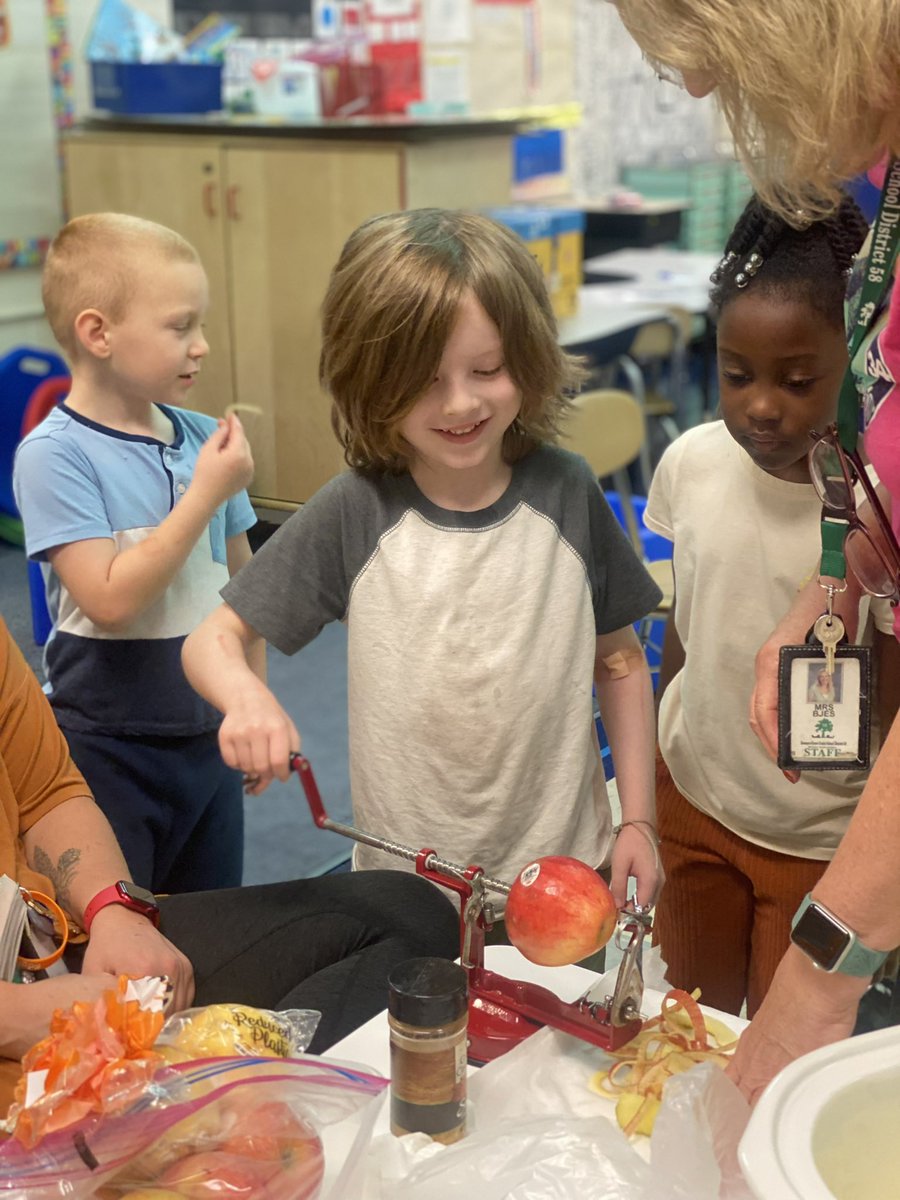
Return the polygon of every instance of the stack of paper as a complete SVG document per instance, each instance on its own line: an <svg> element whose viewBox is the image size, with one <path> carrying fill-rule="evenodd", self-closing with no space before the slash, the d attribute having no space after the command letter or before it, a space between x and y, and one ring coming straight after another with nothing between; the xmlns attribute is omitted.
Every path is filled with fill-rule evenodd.
<svg viewBox="0 0 900 1200"><path fill-rule="evenodd" d="M0 878L0 980L12 982L20 949L26 918L26 906L16 882L3 874Z"/></svg>

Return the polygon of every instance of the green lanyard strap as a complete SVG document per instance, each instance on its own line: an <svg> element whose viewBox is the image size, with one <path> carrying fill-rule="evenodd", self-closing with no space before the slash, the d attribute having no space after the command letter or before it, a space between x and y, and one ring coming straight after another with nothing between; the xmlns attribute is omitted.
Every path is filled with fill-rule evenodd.
<svg viewBox="0 0 900 1200"><path fill-rule="evenodd" d="M882 191L860 294L856 319L848 335L849 364L843 379L839 396L837 425L840 444L848 454L856 450L859 426L859 397L852 365L862 344L877 319L883 298L890 285L900 243L900 158L891 158ZM822 518L822 553L820 574L844 580L846 572L843 545L847 524Z"/></svg>

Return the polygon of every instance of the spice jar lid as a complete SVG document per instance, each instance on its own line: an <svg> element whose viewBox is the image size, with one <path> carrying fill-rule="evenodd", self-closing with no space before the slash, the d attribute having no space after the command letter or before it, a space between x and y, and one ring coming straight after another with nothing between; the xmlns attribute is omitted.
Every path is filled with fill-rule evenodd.
<svg viewBox="0 0 900 1200"><path fill-rule="evenodd" d="M434 957L423 957L408 960L397 965L390 973L388 1007L389 1013L403 1023L415 1026L435 1026L455 1021L467 1011L467 974L461 966L448 960Z"/></svg>

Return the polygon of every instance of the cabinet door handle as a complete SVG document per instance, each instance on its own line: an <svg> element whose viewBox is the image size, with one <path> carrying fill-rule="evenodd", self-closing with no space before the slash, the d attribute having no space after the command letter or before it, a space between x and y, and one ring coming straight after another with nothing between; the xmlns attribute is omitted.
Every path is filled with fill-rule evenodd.
<svg viewBox="0 0 900 1200"><path fill-rule="evenodd" d="M230 185L226 191L226 204L228 215L232 220L240 220L241 218L238 208L238 203L239 185Z"/></svg>
<svg viewBox="0 0 900 1200"><path fill-rule="evenodd" d="M218 187L217 182L211 181L204 184L203 189L203 209L206 216L212 219L216 218L218 214L215 202L215 198Z"/></svg>

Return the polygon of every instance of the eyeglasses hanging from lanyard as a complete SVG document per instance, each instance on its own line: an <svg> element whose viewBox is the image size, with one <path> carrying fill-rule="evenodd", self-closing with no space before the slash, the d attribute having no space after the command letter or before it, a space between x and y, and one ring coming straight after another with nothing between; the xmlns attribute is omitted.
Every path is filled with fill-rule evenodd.
<svg viewBox="0 0 900 1200"><path fill-rule="evenodd" d="M837 422L822 435L813 432L816 441L809 453L810 475L823 504L821 576L845 579L847 561L865 591L897 602L900 597L900 547L856 449L859 423L859 400L852 365L861 346L877 320L884 295L890 285L900 243L900 158L893 158L889 165L876 218L855 322L849 337L849 365L841 385ZM873 510L874 523L868 527L857 515L853 484L860 482Z"/></svg>
<svg viewBox="0 0 900 1200"><path fill-rule="evenodd" d="M886 598L896 604L900 599L900 548L864 464L856 451L847 452L840 443L837 425L831 425L822 436L815 433L816 441L809 453L810 476L827 515L834 518L827 522L827 533L865 591L875 597ZM857 514L854 491L855 483L860 484L870 505L874 520L867 525ZM833 551L828 548L822 559L822 574L835 575L835 570L826 570L826 553L830 564ZM823 531L823 550L826 535Z"/></svg>

